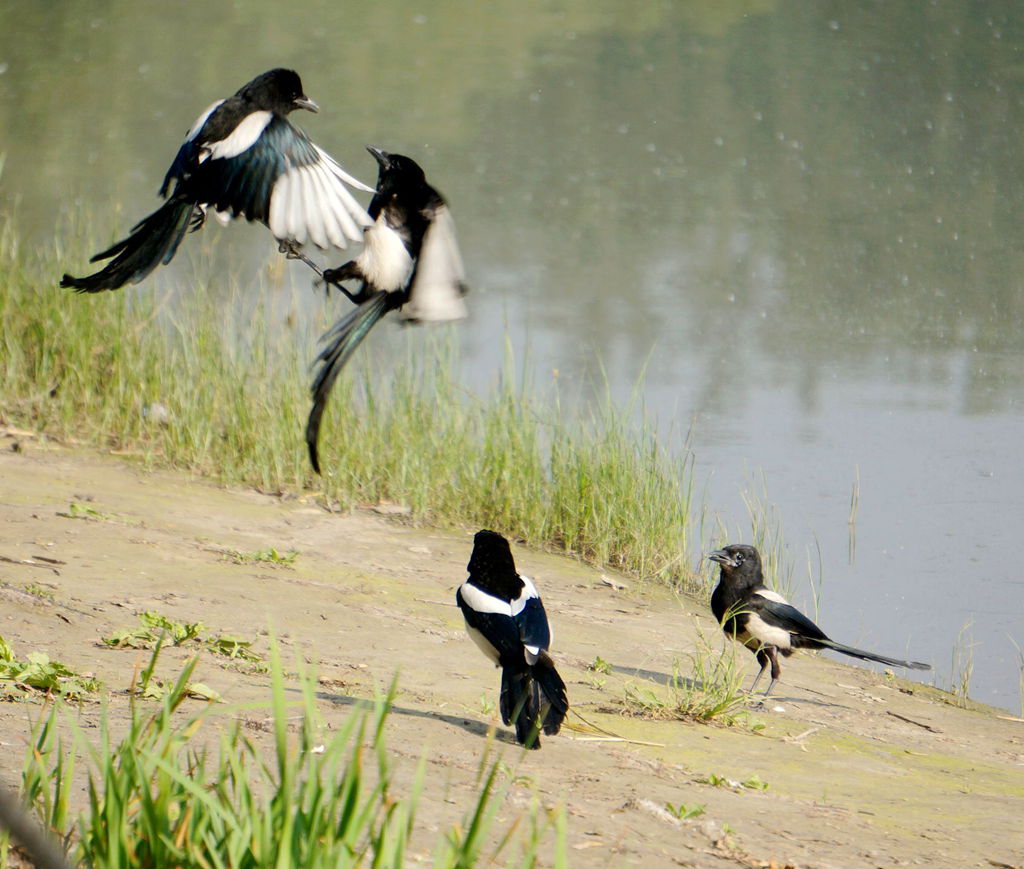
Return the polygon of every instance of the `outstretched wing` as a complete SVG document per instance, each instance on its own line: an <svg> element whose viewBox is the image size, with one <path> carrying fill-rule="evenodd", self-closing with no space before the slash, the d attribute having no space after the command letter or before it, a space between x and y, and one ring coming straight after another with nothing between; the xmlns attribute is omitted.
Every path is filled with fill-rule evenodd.
<svg viewBox="0 0 1024 869"><path fill-rule="evenodd" d="M229 138L208 148L201 148L197 163L186 181L188 190L200 204L207 205L217 211L264 222L279 240L303 244L309 241L321 248L333 247L346 248L348 240L361 241L363 227L371 224L369 216L348 190L348 186L368 191L374 190L350 175L329 155L285 119L274 115L261 128L259 114L254 112L252 124L247 118Z"/></svg>
<svg viewBox="0 0 1024 869"><path fill-rule="evenodd" d="M454 221L446 205L441 203L434 210L423 239L415 271L410 282L410 298L400 311L403 319L415 321L438 322L451 321L465 318L468 314L463 298L466 292L464 268L456 237Z"/></svg>

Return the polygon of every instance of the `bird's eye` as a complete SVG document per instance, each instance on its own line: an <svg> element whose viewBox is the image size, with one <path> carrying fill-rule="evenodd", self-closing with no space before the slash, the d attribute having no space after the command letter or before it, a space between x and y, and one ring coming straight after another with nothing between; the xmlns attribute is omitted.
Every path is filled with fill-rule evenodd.
<svg viewBox="0 0 1024 869"><path fill-rule="evenodd" d="M738 564L742 563L744 559L743 553L736 553L734 556L734 561Z"/></svg>

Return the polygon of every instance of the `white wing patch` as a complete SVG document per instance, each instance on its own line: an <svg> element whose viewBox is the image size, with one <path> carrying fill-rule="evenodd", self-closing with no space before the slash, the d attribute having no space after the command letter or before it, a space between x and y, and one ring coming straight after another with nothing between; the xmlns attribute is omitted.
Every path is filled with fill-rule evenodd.
<svg viewBox="0 0 1024 869"><path fill-rule="evenodd" d="M221 98L212 104L199 116L186 134L185 141L191 141L199 134L206 122L212 114L225 100Z"/></svg>
<svg viewBox="0 0 1024 869"><path fill-rule="evenodd" d="M409 301L401 310L402 318L416 321L441 322L463 319L468 314L463 298L464 267L456 239L454 222L448 209L442 206L437 211L424 236L415 278Z"/></svg>
<svg viewBox="0 0 1024 869"><path fill-rule="evenodd" d="M776 603L787 604L788 606L788 601L779 593L768 589L761 589L754 593L765 599Z"/></svg>
<svg viewBox="0 0 1024 869"><path fill-rule="evenodd" d="M202 149L198 162L202 162L206 159L227 159L238 156L250 148L259 138L273 117L273 112L262 110L247 115L234 129L227 137L219 141L205 144Z"/></svg>
<svg viewBox="0 0 1024 869"><path fill-rule="evenodd" d="M524 586L518 598L511 602L511 614L514 616L519 615L525 607L528 600L532 598L539 598L539 595L532 581L526 576L520 575L520 579L524 582Z"/></svg>
<svg viewBox="0 0 1024 869"><path fill-rule="evenodd" d="M505 601L489 594L468 581L460 587L460 594L470 608L479 613L491 613L512 616L512 605Z"/></svg>
<svg viewBox="0 0 1024 869"><path fill-rule="evenodd" d="M271 195L268 224L277 239L303 244L309 241L323 249L330 247L347 248L347 241L362 241L361 227L370 226L373 222L365 210L347 189L346 185L372 192L373 190L347 173L323 149L313 145L319 160L309 165L291 167L276 180Z"/></svg>

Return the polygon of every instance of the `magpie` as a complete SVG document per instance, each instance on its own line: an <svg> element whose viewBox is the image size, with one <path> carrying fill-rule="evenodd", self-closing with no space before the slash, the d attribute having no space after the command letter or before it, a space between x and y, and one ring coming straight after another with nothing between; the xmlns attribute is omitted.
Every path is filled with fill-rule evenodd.
<svg viewBox="0 0 1024 869"><path fill-rule="evenodd" d="M187 230L196 231L204 224L209 208L224 222L239 216L266 224L281 244L282 250L299 257L297 248L309 241L321 248L346 246L346 240L360 241L362 228L372 222L345 185L370 192L374 190L346 173L337 162L286 119L295 108L318 112L320 107L305 95L299 75L292 70L277 68L257 76L229 98L212 103L193 124L165 176L158 194L168 201L133 227L129 236L91 258L90 262L110 260L101 270L82 278L65 274L60 284L84 294L117 289L129 282L139 283L159 265L170 263Z"/></svg>
<svg viewBox="0 0 1024 869"><path fill-rule="evenodd" d="M338 287L343 280L361 281L356 294L342 290L358 307L339 320L320 339L327 344L313 364L321 364L311 388L313 403L307 422L306 437L312 467L319 474L318 445L319 429L329 393L340 371L375 324L389 311L401 309L403 319L409 322L445 322L464 318L467 314L463 298L466 292L463 264L456 239L453 221L444 197L427 182L422 168L411 158L369 146L369 150L379 164L377 191L370 204L368 213L373 222L364 232L364 247L358 257L337 268L323 271L323 280Z"/></svg>
<svg viewBox="0 0 1024 869"><path fill-rule="evenodd" d="M928 664L896 659L861 650L833 641L807 617L764 584L761 561L757 549L749 545L733 544L708 554L708 558L720 565L720 579L711 596L711 608L726 634L753 651L761 668L749 690L752 694L767 667L771 666L771 680L765 695L769 694L779 679L781 671L778 654L788 657L798 648L822 649L826 648L854 657L893 666L922 670L932 669Z"/></svg>
<svg viewBox="0 0 1024 869"><path fill-rule="evenodd" d="M540 748L540 730L549 735L557 734L568 711L566 687L548 653L551 633L543 605L531 579L517 574L508 542L500 533L484 529L475 534L473 550L467 568L470 577L457 589L456 601L463 614L469 636L490 660L502 670L499 707L505 725L514 724L517 742L529 748Z"/></svg>

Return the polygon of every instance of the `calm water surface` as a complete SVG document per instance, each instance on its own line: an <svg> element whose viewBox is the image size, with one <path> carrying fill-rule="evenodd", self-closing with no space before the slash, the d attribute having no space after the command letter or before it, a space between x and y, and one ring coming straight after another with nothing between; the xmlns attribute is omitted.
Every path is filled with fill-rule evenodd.
<svg viewBox="0 0 1024 869"><path fill-rule="evenodd" d="M0 206L17 210L25 234L45 241L71 210L119 216L96 230L104 240L147 212L181 135L203 107L271 65L295 66L324 111L297 120L352 171L371 181L376 168L361 147L368 142L417 157L454 205L473 288L473 321L458 329L468 383L483 387L494 380L506 332L518 357L532 360L536 381L579 393L603 363L614 394L624 401L645 369L643 403L680 449L688 431L700 485L716 518L708 522L708 543L750 538L749 504L770 504L781 528L797 601L816 611L823 627L838 640L933 663L938 685L951 684L955 650L973 648L973 696L1019 711L1024 627L1024 576L1016 546L1024 529L1024 471L1021 442L1024 402L1024 196L1019 145L1024 124L1024 19L1016 2L721 2L715 3L497 2L477 8L448 3L164 3L117 0L103 4L0 0L0 153L5 154ZM263 230L209 228L153 283L175 281L212 249L261 268L271 243ZM860 496L851 540L850 501L856 486ZM398 330L382 330L373 343L396 342ZM307 275L292 268L290 281L308 287Z"/></svg>

